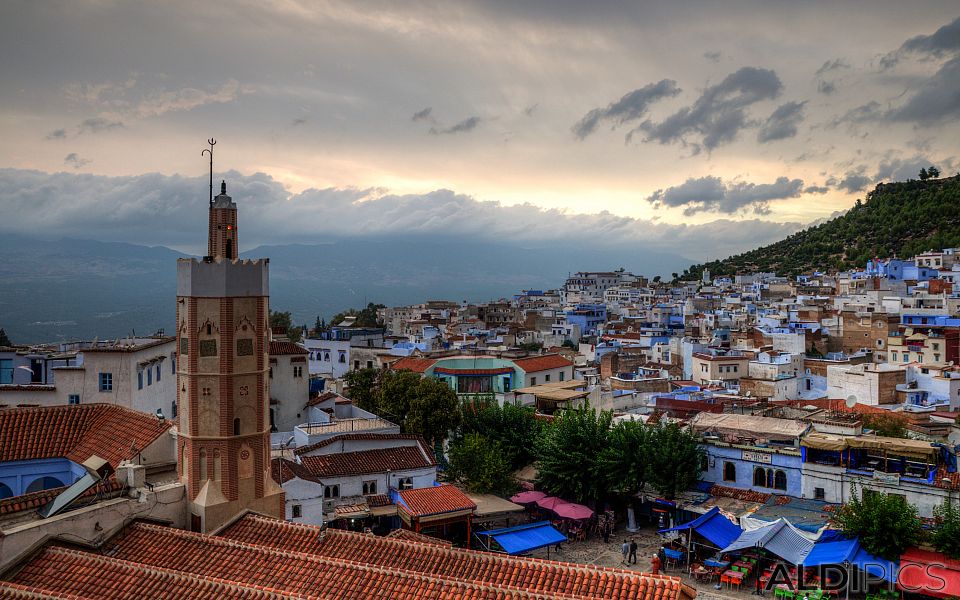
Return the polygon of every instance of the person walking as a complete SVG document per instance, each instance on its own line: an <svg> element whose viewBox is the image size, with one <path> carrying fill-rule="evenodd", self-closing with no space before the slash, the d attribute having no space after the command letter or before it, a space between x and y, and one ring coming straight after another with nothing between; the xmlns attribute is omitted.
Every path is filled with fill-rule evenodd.
<svg viewBox="0 0 960 600"><path fill-rule="evenodd" d="M630 543L625 539L621 547L622 557L622 563L625 564L627 563L630 549Z"/></svg>
<svg viewBox="0 0 960 600"><path fill-rule="evenodd" d="M637 558L638 544L635 539L632 539L630 543L629 558L628 562L633 564L637 564Z"/></svg>
<svg viewBox="0 0 960 600"><path fill-rule="evenodd" d="M604 543L609 543L610 534L611 532L611 528L609 523L604 523L602 530L602 534Z"/></svg>

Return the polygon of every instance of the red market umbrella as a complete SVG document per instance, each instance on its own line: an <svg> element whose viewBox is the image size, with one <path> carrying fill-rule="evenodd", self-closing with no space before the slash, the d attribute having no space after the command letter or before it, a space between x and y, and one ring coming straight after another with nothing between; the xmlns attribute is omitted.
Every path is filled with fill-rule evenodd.
<svg viewBox="0 0 960 600"><path fill-rule="evenodd" d="M546 497L546 493L539 491L523 491L511 497L509 501L519 504L531 504Z"/></svg>
<svg viewBox="0 0 960 600"><path fill-rule="evenodd" d="M558 506L562 505L567 504L567 502L557 497L546 497L536 501L537 506L544 509L548 510L555 511Z"/></svg>
<svg viewBox="0 0 960 600"><path fill-rule="evenodd" d="M552 510L560 517L575 520L587 519L593 516L593 510L583 505L571 503L563 503Z"/></svg>

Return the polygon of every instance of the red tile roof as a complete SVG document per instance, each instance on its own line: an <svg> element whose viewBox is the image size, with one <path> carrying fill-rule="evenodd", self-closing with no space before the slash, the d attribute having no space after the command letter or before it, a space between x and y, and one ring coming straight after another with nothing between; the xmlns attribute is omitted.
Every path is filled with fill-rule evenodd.
<svg viewBox="0 0 960 600"><path fill-rule="evenodd" d="M78 405L0 410L0 462L34 459L64 457L80 464L94 454L106 460L114 467L123 460L132 458L138 450L144 449L174 424L170 421L159 421L156 417L117 406L102 404Z"/></svg>
<svg viewBox="0 0 960 600"><path fill-rule="evenodd" d="M412 357L404 357L390 364L390 368L394 370L408 370L416 372L423 373L437 362L435 359L428 359Z"/></svg>
<svg viewBox="0 0 960 600"><path fill-rule="evenodd" d="M406 529L398 529L389 533L386 537L392 539L396 539L428 545L449 548L454 546L451 542L423 534L414 532Z"/></svg>
<svg viewBox="0 0 960 600"><path fill-rule="evenodd" d="M426 448L426 442L419 436L411 434L385 433L346 433L332 436L326 439L309 445L296 448L293 452L297 455L303 455L313 451L342 441L351 440L364 440L368 441L375 440L418 440L422 446Z"/></svg>
<svg viewBox="0 0 960 600"><path fill-rule="evenodd" d="M574 363L559 354L548 354L544 355L518 359L513 360L514 364L525 372L529 373L567 367L572 367Z"/></svg>
<svg viewBox="0 0 960 600"><path fill-rule="evenodd" d="M270 356L279 355L304 355L309 354L309 351L294 342L286 341L270 341L269 352Z"/></svg>
<svg viewBox="0 0 960 600"><path fill-rule="evenodd" d="M503 598L547 598L669 600L689 600L696 596L696 591L682 584L678 578L626 570L511 556L446 547L412 538L406 533L382 537L340 530L329 529L322 533L319 527L291 523L258 515L248 514L221 532L221 536L250 543L266 545L287 552L303 552L321 557L324 561L366 565L390 572L412 572L440 579L450 578L469 581L489 589L509 589L515 591L515 596L497 596ZM435 593L413 598L438 598L443 597ZM457 598L475 597L464 595Z"/></svg>
<svg viewBox="0 0 960 600"><path fill-rule="evenodd" d="M446 484L439 486L405 490L399 491L399 497L398 506L402 506L406 513L414 517L419 517L466 510L476 509L477 505L465 494L453 485Z"/></svg>
<svg viewBox="0 0 960 600"><path fill-rule="evenodd" d="M11 497L0 500L0 516L33 509L38 509L67 489L68 485ZM89 489L81 495L77 502L81 505L84 499L101 494L110 494L122 490L124 486L111 476L101 484Z"/></svg>
<svg viewBox="0 0 960 600"><path fill-rule="evenodd" d="M428 468L434 466L434 462L427 451L417 446L407 446L321 455L301 456L301 463L312 475L320 479L334 477L399 471Z"/></svg>
<svg viewBox="0 0 960 600"><path fill-rule="evenodd" d="M293 461L283 458L273 458L271 461L271 475L274 481L281 485L292 479L298 478L316 483L321 483L320 480L302 465Z"/></svg>

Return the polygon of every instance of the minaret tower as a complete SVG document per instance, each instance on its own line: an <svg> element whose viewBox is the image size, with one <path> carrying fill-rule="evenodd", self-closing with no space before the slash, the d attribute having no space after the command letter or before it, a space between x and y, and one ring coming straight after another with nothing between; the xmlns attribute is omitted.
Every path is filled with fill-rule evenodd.
<svg viewBox="0 0 960 600"><path fill-rule="evenodd" d="M212 198L212 152L215 141L209 140L211 159L211 195L209 211L208 254L204 259L178 259L177 336L178 474L187 487L190 527L197 531L212 531L246 508L282 518L284 513L283 493L270 476L269 393L269 259L237 261L237 208L221 183L221 194Z"/></svg>

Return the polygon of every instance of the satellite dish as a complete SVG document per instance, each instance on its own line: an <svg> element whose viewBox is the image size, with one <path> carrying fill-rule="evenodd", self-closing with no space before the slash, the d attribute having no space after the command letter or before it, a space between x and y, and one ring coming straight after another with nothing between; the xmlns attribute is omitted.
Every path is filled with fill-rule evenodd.
<svg viewBox="0 0 960 600"><path fill-rule="evenodd" d="M850 409L854 408L857 403L857 397L852 395L847 397L845 401L845 405Z"/></svg>

